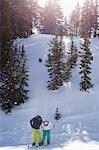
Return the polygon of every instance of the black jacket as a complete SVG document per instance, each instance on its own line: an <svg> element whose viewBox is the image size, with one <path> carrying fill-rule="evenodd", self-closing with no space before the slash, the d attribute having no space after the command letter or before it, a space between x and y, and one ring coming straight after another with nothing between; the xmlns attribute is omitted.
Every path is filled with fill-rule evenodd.
<svg viewBox="0 0 99 150"><path fill-rule="evenodd" d="M41 124L42 124L42 119L41 121L37 119L39 118L36 117L32 119L31 118L30 123L31 127L35 129L39 129Z"/></svg>

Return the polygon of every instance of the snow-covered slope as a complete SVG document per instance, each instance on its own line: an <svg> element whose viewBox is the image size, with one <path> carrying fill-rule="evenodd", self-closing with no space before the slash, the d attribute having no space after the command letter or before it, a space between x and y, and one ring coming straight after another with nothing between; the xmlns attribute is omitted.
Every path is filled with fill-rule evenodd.
<svg viewBox="0 0 99 150"><path fill-rule="evenodd" d="M78 146L78 150L99 150L99 92L99 39L91 39L91 46L94 58L92 66L92 80L94 84L94 87L90 93L87 93L79 91L79 67L76 67L73 71L73 77L71 81L71 88L68 88L64 85L59 91L49 92L46 87L47 85L46 81L48 81L48 76L47 69L45 66L45 61L47 57L49 47L48 42L55 36L49 35L31 35L28 39L24 39L18 40L18 44L24 44L27 52L28 58L28 64L30 80L29 79L30 91L30 99L28 102L14 110L12 114L5 115L1 110L0 114L1 118L0 123L0 149L5 150L9 149L13 150L18 149L22 150L26 148L25 144L30 144L32 137L32 131L29 122L30 119L39 113L43 119L47 119L51 121L55 126L52 130L51 145L45 148L44 147L41 149L66 150L64 149L70 150L74 150L74 147ZM63 117L58 122L54 122L53 115L57 107L58 107ZM63 38L67 48L70 39L69 38ZM75 41L79 49L79 43L80 43L81 39L75 37ZM39 63L38 58L43 58L43 62ZM82 143L87 142L89 143Z"/></svg>

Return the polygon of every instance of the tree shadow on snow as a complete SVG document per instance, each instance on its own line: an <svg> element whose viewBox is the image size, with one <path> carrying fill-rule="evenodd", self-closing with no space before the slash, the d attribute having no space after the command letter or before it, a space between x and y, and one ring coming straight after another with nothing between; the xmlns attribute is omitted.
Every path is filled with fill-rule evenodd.
<svg viewBox="0 0 99 150"><path fill-rule="evenodd" d="M68 144L70 142L76 141L80 141L84 143L88 143L92 141L99 142L99 127L97 123L98 122L92 122L91 118L90 120L84 120L86 119L78 121L72 120L73 121L68 121L68 124L65 120L64 122L64 124L61 120L55 124L55 128L52 132L52 143L53 147L64 147L64 145Z"/></svg>

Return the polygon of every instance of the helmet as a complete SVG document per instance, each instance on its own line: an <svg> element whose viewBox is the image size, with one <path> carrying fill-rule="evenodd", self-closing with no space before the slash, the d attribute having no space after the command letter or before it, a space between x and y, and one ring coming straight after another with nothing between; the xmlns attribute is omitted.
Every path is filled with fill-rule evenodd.
<svg viewBox="0 0 99 150"><path fill-rule="evenodd" d="M46 120L43 122L45 126L48 126L49 122Z"/></svg>

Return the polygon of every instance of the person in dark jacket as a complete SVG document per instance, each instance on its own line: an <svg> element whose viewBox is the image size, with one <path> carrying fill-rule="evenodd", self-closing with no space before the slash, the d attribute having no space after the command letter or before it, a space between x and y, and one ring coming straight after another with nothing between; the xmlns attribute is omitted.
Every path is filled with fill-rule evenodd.
<svg viewBox="0 0 99 150"><path fill-rule="evenodd" d="M42 117L38 115L37 116L30 120L30 124L33 129L33 135L32 146L36 144L36 137L38 139L39 145L40 147L42 144L42 143L40 131L40 127L42 123Z"/></svg>

